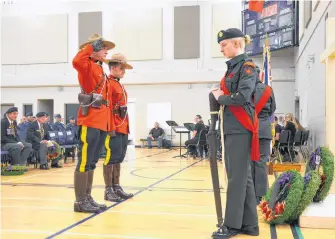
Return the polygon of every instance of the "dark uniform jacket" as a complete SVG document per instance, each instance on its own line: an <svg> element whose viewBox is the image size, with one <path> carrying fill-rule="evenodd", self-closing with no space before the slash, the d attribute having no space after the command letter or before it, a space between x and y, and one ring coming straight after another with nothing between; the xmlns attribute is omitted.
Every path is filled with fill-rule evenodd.
<svg viewBox="0 0 335 239"><path fill-rule="evenodd" d="M65 131L65 127L64 124L63 124L59 122L55 122L52 126L52 130L55 131Z"/></svg>
<svg viewBox="0 0 335 239"><path fill-rule="evenodd" d="M23 131L27 131L29 127L30 122L26 121L18 125L18 130Z"/></svg>
<svg viewBox="0 0 335 239"><path fill-rule="evenodd" d="M225 79L226 88L230 91L230 95L223 95L219 97L218 102L219 104L227 106L231 105L234 106L242 106L253 120L254 116L254 103L252 97L255 90L256 84L258 77L256 67L251 66L254 65L251 60L246 54L242 54L237 56L226 62L227 66L227 71L225 75L226 81ZM230 110L225 106L224 113L224 123L223 121L224 134L243 134L250 132L242 126L238 121ZM253 64L244 64L247 62L251 63Z"/></svg>
<svg viewBox="0 0 335 239"><path fill-rule="evenodd" d="M36 121L32 123L31 123L28 129L26 142L31 143L34 150L39 150L41 140L50 140L50 138L46 124L40 124L42 128L43 126L44 131L44 135L43 136L41 135L42 133L39 127L39 123Z"/></svg>
<svg viewBox="0 0 335 239"><path fill-rule="evenodd" d="M8 143L16 143L20 142L20 140L17 131L17 123L15 120L11 126L7 117L5 117L1 119L1 146L2 146Z"/></svg>
<svg viewBox="0 0 335 239"><path fill-rule="evenodd" d="M271 127L270 116L275 112L276 108L276 104L274 95L273 90L270 97L258 115L259 123L259 139L272 139L272 132ZM256 86L256 90L254 95L256 104L259 101L263 94L265 90L266 85L258 80L258 82Z"/></svg>

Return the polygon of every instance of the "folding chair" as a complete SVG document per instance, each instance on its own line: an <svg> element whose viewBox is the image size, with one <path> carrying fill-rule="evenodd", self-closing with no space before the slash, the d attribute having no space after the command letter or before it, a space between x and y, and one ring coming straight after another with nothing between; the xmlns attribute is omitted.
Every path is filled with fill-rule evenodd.
<svg viewBox="0 0 335 239"><path fill-rule="evenodd" d="M287 149L291 161L292 163L292 158L290 152L290 142L291 132L288 130L282 130L280 134L278 145L275 152L276 156L274 160L279 159L280 163L282 163L282 155L280 151L283 150Z"/></svg>
<svg viewBox="0 0 335 239"><path fill-rule="evenodd" d="M298 130L300 131L296 131L294 138L293 145L293 151L299 153L299 151L302 155L304 159L305 162L305 156L302 149L303 132L303 131Z"/></svg>

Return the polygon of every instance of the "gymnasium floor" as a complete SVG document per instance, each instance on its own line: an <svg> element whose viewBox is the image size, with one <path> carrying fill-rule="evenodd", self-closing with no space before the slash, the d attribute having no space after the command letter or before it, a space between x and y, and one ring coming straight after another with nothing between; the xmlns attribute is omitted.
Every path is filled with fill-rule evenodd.
<svg viewBox="0 0 335 239"><path fill-rule="evenodd" d="M216 217L209 166L209 162L190 159L186 160L172 157L179 154L178 150L138 149L129 147L126 161L122 165L121 183L125 190L135 194L133 199L119 203L108 203L109 209L99 214L81 214L73 212L74 193L73 186L74 163L65 164L62 169L52 169L48 171L32 170L22 176L2 177L1 200L2 207L1 212L1 239L18 239L27 238L31 239L48 238L73 238L80 239L93 238L164 239L184 239L188 238L195 239L209 238L215 229ZM260 238L278 238L282 239L299 238L313 239L318 238L326 239L335 238L335 230L314 230L285 225L270 228L268 224L263 223L260 217ZM104 184L102 173L102 161L100 161L95 173L93 196L98 202L103 202ZM225 190L221 191L223 206L225 205ZM247 236L239 236L235 238L250 238Z"/></svg>

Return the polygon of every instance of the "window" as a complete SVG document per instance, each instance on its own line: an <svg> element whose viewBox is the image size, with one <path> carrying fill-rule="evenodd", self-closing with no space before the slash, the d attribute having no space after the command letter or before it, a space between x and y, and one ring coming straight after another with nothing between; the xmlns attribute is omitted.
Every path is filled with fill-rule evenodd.
<svg viewBox="0 0 335 239"><path fill-rule="evenodd" d="M77 121L77 117L79 106L79 104L65 104L65 110L64 123L69 123L69 117L74 116Z"/></svg>
<svg viewBox="0 0 335 239"><path fill-rule="evenodd" d="M14 106L14 104L1 104L1 118L5 116L4 115L8 109Z"/></svg>
<svg viewBox="0 0 335 239"><path fill-rule="evenodd" d="M307 1L308 0L304 1L304 24L305 28L307 28L311 20L312 14L312 2L311 0Z"/></svg>
<svg viewBox="0 0 335 239"><path fill-rule="evenodd" d="M23 115L26 115L28 113L33 113L33 105L29 104L25 104L27 105L23 105L23 113L22 111Z"/></svg>

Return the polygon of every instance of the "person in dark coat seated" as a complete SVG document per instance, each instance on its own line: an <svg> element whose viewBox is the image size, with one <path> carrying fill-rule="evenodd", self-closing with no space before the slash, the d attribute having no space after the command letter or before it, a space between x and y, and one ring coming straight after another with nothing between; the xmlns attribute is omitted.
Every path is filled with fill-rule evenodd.
<svg viewBox="0 0 335 239"><path fill-rule="evenodd" d="M56 114L55 117L55 122L52 126L52 130L55 131L65 131L65 127L63 123L61 121L61 116L60 114Z"/></svg>
<svg viewBox="0 0 335 239"><path fill-rule="evenodd" d="M11 165L18 165L22 166L26 164L28 158L32 150L32 145L29 143L21 142L17 130L17 123L16 121L18 113L18 107L12 107L7 110L4 118L1 119L1 149L8 152L11 159Z"/></svg>
<svg viewBox="0 0 335 239"><path fill-rule="evenodd" d="M204 130L205 130L205 126L201 116L200 115L196 115L195 120L195 124L193 133L192 138L186 141L185 144L187 146L189 154L195 159L197 156L197 149L195 145L198 143L201 131ZM206 140L205 135L204 133L201 140Z"/></svg>
<svg viewBox="0 0 335 239"><path fill-rule="evenodd" d="M29 124L33 122L33 113L31 112L27 113L25 116L26 118L24 122L19 124L18 127L19 130L22 131L26 131L28 130Z"/></svg>
<svg viewBox="0 0 335 239"><path fill-rule="evenodd" d="M48 131L47 126L45 123L47 115L45 112L40 112L36 114L37 119L35 122L31 123L28 129L27 135L27 139L26 141L32 144L33 149L39 152L40 165L40 169L47 170L49 169L47 159L47 153L52 151L54 149L54 145L51 143L50 138ZM58 164L58 160L53 160L51 166L52 167L58 168L62 167Z"/></svg>

